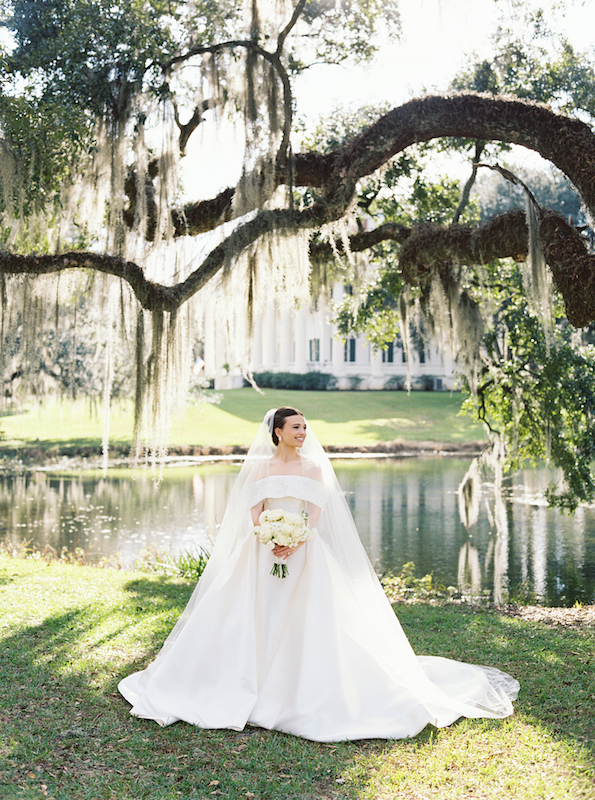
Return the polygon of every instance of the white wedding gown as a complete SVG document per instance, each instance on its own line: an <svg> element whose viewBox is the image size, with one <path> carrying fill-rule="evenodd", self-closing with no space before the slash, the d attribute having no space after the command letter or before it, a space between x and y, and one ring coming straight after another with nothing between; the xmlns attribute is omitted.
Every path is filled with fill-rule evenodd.
<svg viewBox="0 0 595 800"><path fill-rule="evenodd" d="M124 678L118 688L132 706L131 713L167 725L180 719L204 728L243 729L247 723L320 741L414 736L428 724L446 726L459 717L504 717L510 714L519 683L499 670L433 657L416 657L379 584L374 620L365 614L355 581L348 579L320 535L315 537L287 559L288 575L284 580L270 574L275 558L247 527L245 536L192 609L184 623L147 669ZM324 505L324 487L311 477L269 476L252 485L252 505L265 500L265 507L299 511L311 504Z"/></svg>

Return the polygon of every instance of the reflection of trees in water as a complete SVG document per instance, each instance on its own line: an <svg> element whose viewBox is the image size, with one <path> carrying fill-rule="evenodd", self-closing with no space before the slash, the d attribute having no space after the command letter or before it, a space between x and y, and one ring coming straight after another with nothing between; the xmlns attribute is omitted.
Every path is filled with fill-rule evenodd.
<svg viewBox="0 0 595 800"><path fill-rule="evenodd" d="M524 601L536 600L550 604L572 604L576 599L591 603L595 598L595 539L588 540L586 520L594 513L588 509L579 509L573 518L563 515L557 510L544 507L542 496L552 477L546 470L530 470L522 474L523 484L516 500L489 491L489 505L484 503L470 537L459 519L456 490L467 467L461 462L436 460L432 463L395 460L392 464L349 466L336 465L337 472L363 541L376 569L382 573L390 570L399 571L405 563L414 561L418 577L432 571L436 580L458 584L464 594L480 595L487 590L496 604L505 602L510 595Z"/></svg>
<svg viewBox="0 0 595 800"><path fill-rule="evenodd" d="M469 541L462 546L459 555L459 570L458 587L463 594L479 597L484 589L490 591L493 603L500 604L508 600L508 578L509 532L508 516L501 485L494 486L491 498L485 498L485 508L489 529L489 535L484 560L483 573L480 567L479 552ZM467 562L472 578L468 579L465 568ZM477 519L481 508L478 504Z"/></svg>
<svg viewBox="0 0 595 800"><path fill-rule="evenodd" d="M556 476L549 470L523 470L516 475L512 494L513 498L509 506L509 517L511 528L514 532L513 544L515 558L510 561L511 585L521 587L523 594L520 598L529 601L535 600L552 605L571 605L576 599L586 602L595 602L595 527L593 523L593 509L581 507L571 516L562 514L545 506L543 499L543 491Z"/></svg>
<svg viewBox="0 0 595 800"><path fill-rule="evenodd" d="M414 561L418 576L433 571L435 578L453 583L456 579L456 559L460 546L461 534L466 535L456 512L455 493L466 466L453 460L448 465L443 461L405 459L377 466L366 464L359 468L336 466L340 483L346 492L360 535L377 571L384 572L393 569L398 571L404 563Z"/></svg>
<svg viewBox="0 0 595 800"><path fill-rule="evenodd" d="M575 599L593 602L595 589L595 528L591 509L579 509L572 518L545 507L539 496L552 477L544 471L528 471L517 476L512 498L483 508L470 537L458 518L456 489L467 467L462 461L411 460L345 466L336 462L337 472L366 549L378 571L399 570L405 562L414 561L418 577L432 571L436 580L459 584L464 593L480 594L488 589L497 603L506 601L508 593L527 602L534 598L550 604L572 604ZM180 474L168 469L158 491L149 474L133 477L55 476L43 472L11 477L0 477L0 531L15 542L22 539L60 549L82 547L91 558L120 553L125 563L131 563L147 546L178 552L200 546L209 549L214 541L237 470L209 466Z"/></svg>
<svg viewBox="0 0 595 800"><path fill-rule="evenodd" d="M100 478L85 476L53 476L42 472L0 478L0 517L4 534L13 542L26 540L43 547L48 545L59 551L63 548L82 547L91 558L115 553L121 548L130 550L130 540L136 540L136 551L140 550L143 539L166 533L164 547L168 549L178 530L185 530L189 539L193 530L205 527L209 540L213 540L220 522L227 495L235 476L214 474L196 475L183 482L164 480L158 489L150 477L124 478ZM206 513L204 506L205 498L209 503Z"/></svg>
<svg viewBox="0 0 595 800"><path fill-rule="evenodd" d="M478 597L481 592L482 584L478 550L468 540L462 547L459 554L458 575L457 583L459 589L464 596Z"/></svg>
<svg viewBox="0 0 595 800"><path fill-rule="evenodd" d="M592 537L589 548L586 520L593 512L585 508L579 508L572 517L548 507L543 499L545 490L552 480L552 472L543 469L522 471L519 476L523 479L513 489L507 501L500 495L496 495L493 512L486 505L489 536L482 574L482 586L490 588L494 602L503 603L510 597L524 603L540 602L550 605L571 605L577 600L592 602L595 598L595 541ZM463 544L459 553L460 565L470 558ZM463 576L459 586L465 591L469 590L469 579ZM482 539L476 535L475 540Z"/></svg>
<svg viewBox="0 0 595 800"><path fill-rule="evenodd" d="M56 492L48 491L47 475L43 473L0 478L0 513L3 531L13 543L23 539L30 539L42 545L49 544L55 546L50 540L59 514L60 498Z"/></svg>

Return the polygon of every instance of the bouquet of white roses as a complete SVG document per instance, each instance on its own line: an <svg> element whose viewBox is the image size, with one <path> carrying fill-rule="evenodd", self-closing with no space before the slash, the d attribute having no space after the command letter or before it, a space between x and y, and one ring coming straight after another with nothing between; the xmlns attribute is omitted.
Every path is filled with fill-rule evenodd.
<svg viewBox="0 0 595 800"><path fill-rule="evenodd" d="M260 542L272 550L277 545L293 547L304 541L310 540L317 532L315 528L309 528L307 524L308 520L308 512L294 513L285 511L281 509L266 509L259 515L259 526L254 528L254 532ZM284 579L288 573L287 564L275 562L270 574Z"/></svg>

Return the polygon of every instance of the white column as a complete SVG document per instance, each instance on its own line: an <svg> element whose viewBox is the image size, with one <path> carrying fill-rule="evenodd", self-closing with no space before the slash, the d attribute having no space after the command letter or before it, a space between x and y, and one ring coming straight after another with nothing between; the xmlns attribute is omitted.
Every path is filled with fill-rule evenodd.
<svg viewBox="0 0 595 800"><path fill-rule="evenodd" d="M370 355L370 388L375 389L379 389L383 388L385 382L382 358L382 352L379 347L375 352L372 348L372 345L370 345L371 350Z"/></svg>
<svg viewBox="0 0 595 800"><path fill-rule="evenodd" d="M266 306L262 321L262 365L264 370L269 370L273 369L276 360L275 355L276 348L275 321L275 310L274 301L270 300Z"/></svg>
<svg viewBox="0 0 595 800"><path fill-rule="evenodd" d="M336 336L333 336L332 351L332 371L335 376L339 378L346 374L346 369L344 355L344 341ZM334 329L332 333L336 333Z"/></svg>
<svg viewBox="0 0 595 800"><path fill-rule="evenodd" d="M279 371L288 371L290 362L293 360L292 346L293 342L292 337L292 318L290 312L286 311L281 313L278 320L279 352Z"/></svg>
<svg viewBox="0 0 595 800"><path fill-rule="evenodd" d="M336 329L334 325L331 328L332 348L332 372L339 380L346 375L346 367L344 357L344 341L336 336ZM343 296L343 285L337 282L332 289L332 298L334 302L340 302Z"/></svg>
<svg viewBox="0 0 595 800"><path fill-rule="evenodd" d="M262 346L262 320L260 316L254 318L253 324L254 328L253 329L252 360L252 369L257 372L262 370L263 361Z"/></svg>
<svg viewBox="0 0 595 800"><path fill-rule="evenodd" d="M326 372L330 368L332 371L332 352L339 343L335 342L331 342L333 331L331 325L324 321L321 326L320 353L320 357L321 361L320 366L321 370Z"/></svg>
<svg viewBox="0 0 595 800"><path fill-rule="evenodd" d="M306 308L301 308L296 312L295 319L295 372L300 373L305 373L308 368L307 363L308 359L307 316L309 312Z"/></svg>

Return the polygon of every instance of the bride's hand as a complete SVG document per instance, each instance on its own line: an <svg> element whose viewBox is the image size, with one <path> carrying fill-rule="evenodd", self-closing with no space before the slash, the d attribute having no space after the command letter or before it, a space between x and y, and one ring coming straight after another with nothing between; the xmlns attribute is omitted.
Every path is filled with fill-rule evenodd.
<svg viewBox="0 0 595 800"><path fill-rule="evenodd" d="M286 559L298 550L305 542L302 541L295 546L291 547L287 546L275 545L272 551L277 558Z"/></svg>

